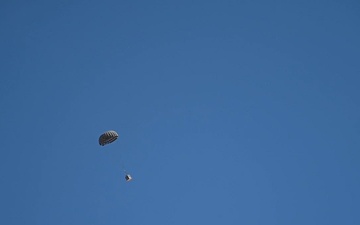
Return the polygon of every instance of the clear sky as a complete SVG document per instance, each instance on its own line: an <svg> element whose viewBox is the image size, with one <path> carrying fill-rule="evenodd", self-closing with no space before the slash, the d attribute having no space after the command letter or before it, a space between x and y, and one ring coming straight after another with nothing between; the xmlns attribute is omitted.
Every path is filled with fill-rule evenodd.
<svg viewBox="0 0 360 225"><path fill-rule="evenodd" d="M0 2L0 153L0 224L9 225L185 225L190 224L225 225L360 225L360 219L360 2L356 0L298 1L185 0L181 1L116 0L41 1L10 0ZM117 141L104 147L98 145L99 134L112 129L121 135ZM125 183L122 163L134 178L133 182Z"/></svg>

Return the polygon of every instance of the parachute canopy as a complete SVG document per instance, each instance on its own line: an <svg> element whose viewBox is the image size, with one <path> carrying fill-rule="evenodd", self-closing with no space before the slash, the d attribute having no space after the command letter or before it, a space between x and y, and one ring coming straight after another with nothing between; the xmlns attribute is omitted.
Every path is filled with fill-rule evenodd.
<svg viewBox="0 0 360 225"><path fill-rule="evenodd" d="M111 130L109 131L108 131L102 134L99 138L99 144L102 146L109 144L115 141L119 136L116 131Z"/></svg>

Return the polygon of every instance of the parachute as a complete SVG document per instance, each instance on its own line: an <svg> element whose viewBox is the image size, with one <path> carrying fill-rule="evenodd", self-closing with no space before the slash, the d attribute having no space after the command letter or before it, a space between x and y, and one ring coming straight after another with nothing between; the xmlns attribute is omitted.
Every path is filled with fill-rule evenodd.
<svg viewBox="0 0 360 225"><path fill-rule="evenodd" d="M104 146L113 142L118 139L119 136L117 132L113 130L110 130L100 135L99 140L99 144L102 146ZM132 180L132 179L131 175L127 173L123 165L123 169L125 174L125 180L128 182Z"/></svg>
<svg viewBox="0 0 360 225"><path fill-rule="evenodd" d="M99 138L99 144L102 146L104 146L111 143L115 141L119 136L116 131L111 130L109 131L108 131L102 134Z"/></svg>

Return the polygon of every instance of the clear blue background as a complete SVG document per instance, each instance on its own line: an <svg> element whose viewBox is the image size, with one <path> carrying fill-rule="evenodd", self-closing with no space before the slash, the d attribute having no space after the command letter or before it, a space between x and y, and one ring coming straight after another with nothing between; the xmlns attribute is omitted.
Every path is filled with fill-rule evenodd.
<svg viewBox="0 0 360 225"><path fill-rule="evenodd" d="M85 225L198 224L321 225L360 225L360 89L360 2L355 0L263 1L218 0L150 1L139 0L19 1L0 2L0 135L1 139L0 174L0 223L6 225ZM110 128L118 131L121 137L111 145L99 147L98 136ZM133 182L125 183L122 162L134 178Z"/></svg>

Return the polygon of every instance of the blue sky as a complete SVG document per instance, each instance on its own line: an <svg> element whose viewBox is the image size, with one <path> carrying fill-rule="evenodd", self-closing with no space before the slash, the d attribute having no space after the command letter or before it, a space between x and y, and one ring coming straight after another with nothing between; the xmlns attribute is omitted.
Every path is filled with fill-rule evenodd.
<svg viewBox="0 0 360 225"><path fill-rule="evenodd" d="M0 223L36 225L143 224L227 224L296 225L305 224L360 225L360 106L359 102L360 64L360 5L358 1L186 1L19 1L0 2L0 75L0 132L2 143L0 150ZM98 135L112 128L121 136L113 144L103 147L98 146ZM134 178L133 182L125 183L122 163Z"/></svg>

